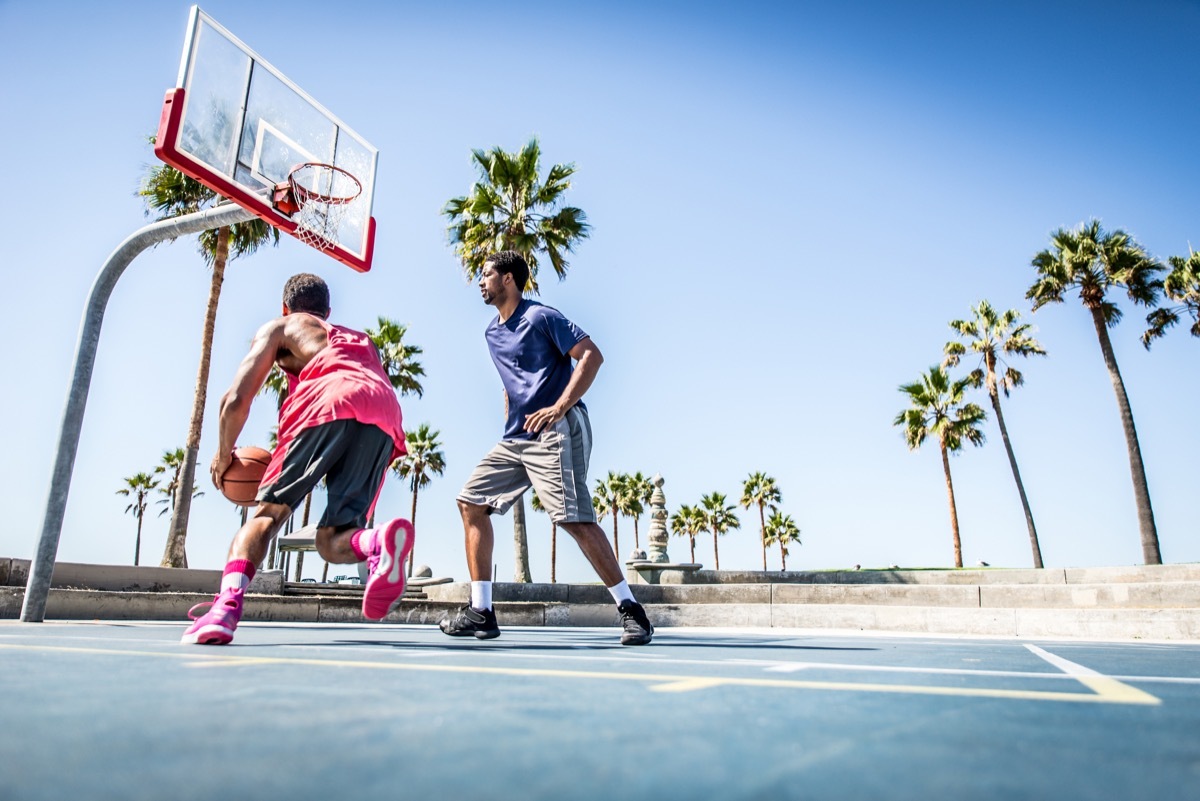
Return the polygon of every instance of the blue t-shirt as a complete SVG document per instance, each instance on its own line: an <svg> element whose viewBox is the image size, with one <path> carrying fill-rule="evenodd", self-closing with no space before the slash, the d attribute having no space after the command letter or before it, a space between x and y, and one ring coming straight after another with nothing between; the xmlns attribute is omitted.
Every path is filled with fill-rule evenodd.
<svg viewBox="0 0 1200 801"><path fill-rule="evenodd" d="M588 335L556 309L523 297L510 318L501 324L498 315L486 329L485 335L491 355L501 378L508 400L508 413L503 439L532 439L535 435L523 429L526 416L557 401L569 382L573 369L572 359L567 353Z"/></svg>

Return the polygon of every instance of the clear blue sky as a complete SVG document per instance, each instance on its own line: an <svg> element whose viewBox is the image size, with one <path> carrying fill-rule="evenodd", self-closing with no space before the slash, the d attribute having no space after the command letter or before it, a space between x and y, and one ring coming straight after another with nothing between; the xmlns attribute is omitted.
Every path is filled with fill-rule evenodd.
<svg viewBox="0 0 1200 801"><path fill-rule="evenodd" d="M591 471L662 472L670 510L715 490L735 498L750 471L774 475L805 543L790 554L789 568L953 564L946 493L936 447L910 453L891 420L906 404L896 388L938 361L951 321L984 298L1033 322L1050 358L1017 365L1028 379L1004 407L1049 566L1134 565L1142 559L1124 439L1090 319L1076 300L1031 314L1023 295L1035 277L1029 261L1055 229L1093 218L1128 231L1161 259L1200 245L1198 2L1151 2L599 4L380 3L208 2L202 7L379 148L376 268L361 276L286 237L279 247L230 264L218 318L200 465L215 448L215 406L257 326L277 312L282 282L295 271L317 271L331 282L335 321L363 328L383 314L407 324L428 373L423 398L403 401L406 422L439 428L449 468L419 499L417 559L442 576L467 577L454 494L502 430L501 390L481 334L493 313L464 280L447 242L441 206L473 183L472 147L515 149L536 134L549 164L571 160L579 169L570 197L595 226L560 284L544 275L542 299L577 321L601 346L607 361L588 398L596 439ZM111 250L146 221L134 189L154 154L144 142L176 77L189 4L127 1L116 10L95 3L0 1L0 145L8 160L0 217L6 222L9 339L0 414L9 427L0 479L8 519L0 531L0 555L30 558L39 534L79 324L92 281ZM191 239L143 253L121 278L108 308L58 558L115 564L131 562L135 524L115 490L185 440L209 276ZM1112 337L1136 418L1165 562L1200 561L1196 500L1200 342L1178 328L1147 353L1138 340L1145 312L1120 299L1126 317ZM952 459L966 564L1030 565L1023 517L994 420L987 445ZM194 506L188 549L192 566L220 568L239 514L209 486ZM742 512L744 527L721 540L721 567L755 569L762 563L752 516ZM535 580L549 579L549 522L530 513L530 547ZM570 541L560 543L559 580L595 580ZM142 562L159 562L168 518L147 519ZM499 576L512 576L511 523L497 520ZM407 513L409 492L397 478L385 488L381 512ZM273 414L263 401L242 439L265 445ZM697 560L712 566L711 537L697 543ZM672 539L671 557L686 560L686 541ZM622 520L622 550L629 550L631 526Z"/></svg>

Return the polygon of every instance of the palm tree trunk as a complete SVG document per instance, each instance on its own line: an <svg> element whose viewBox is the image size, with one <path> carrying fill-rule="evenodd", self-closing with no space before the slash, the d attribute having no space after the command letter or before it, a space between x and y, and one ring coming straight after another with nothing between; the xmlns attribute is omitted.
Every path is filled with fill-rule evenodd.
<svg viewBox="0 0 1200 801"><path fill-rule="evenodd" d="M1004 420L999 397L992 372L989 367L989 394L997 419L1003 442L1018 491L1025 517L1033 556L1034 567L1038 569L1043 568L1043 564L1038 537L1031 511Z"/></svg>
<svg viewBox="0 0 1200 801"><path fill-rule="evenodd" d="M514 539L515 559L514 581L520 583L528 583L532 582L530 567L526 527L526 519L524 503L524 494L521 495L513 506Z"/></svg>
<svg viewBox="0 0 1200 801"><path fill-rule="evenodd" d="M948 450L944 442L941 442L941 452L948 494L953 540L955 568L963 568L962 552L958 519L949 463Z"/></svg>
<svg viewBox="0 0 1200 801"><path fill-rule="evenodd" d="M296 567L294 574L294 581L298 582L301 580L304 555L304 551L297 551Z"/></svg>
<svg viewBox="0 0 1200 801"><path fill-rule="evenodd" d="M781 541L781 572L786 572L786 559L787 553L786 548L784 548Z"/></svg>
<svg viewBox="0 0 1200 801"><path fill-rule="evenodd" d="M716 530L714 529L713 533L714 539L714 558L715 570L719 570L719 560L718 539L718 535Z"/></svg>
<svg viewBox="0 0 1200 801"><path fill-rule="evenodd" d="M161 565L165 567L187 567L186 538L192 493L195 482L196 464L205 407L215 321L229 249L230 229L224 226L219 231L203 331L201 356L186 444L184 462L181 470L167 543Z"/></svg>
<svg viewBox="0 0 1200 801"><path fill-rule="evenodd" d="M552 520L551 560L551 569L550 580L551 584L556 583L556 538L557 526Z"/></svg>
<svg viewBox="0 0 1200 801"><path fill-rule="evenodd" d="M763 563L763 567L764 573L768 571L767 560L767 543L765 531L765 520L762 502L758 504L760 515L760 537L762 545ZM784 561L784 570L786 570L786 564Z"/></svg>
<svg viewBox="0 0 1200 801"><path fill-rule="evenodd" d="M414 543L409 555L407 569L407 575L410 579L413 573L413 568L415 556L415 531L417 504L419 488L413 485L412 492L413 493L410 522L413 527L413 533Z"/></svg>
<svg viewBox="0 0 1200 801"><path fill-rule="evenodd" d="M303 528L308 526L312 502L312 492L310 491L306 496L302 516L301 527Z"/></svg>
<svg viewBox="0 0 1200 801"><path fill-rule="evenodd" d="M635 550L639 550L640 548L639 528L638 523L638 516L634 515L632 518L634 527L635 541Z"/></svg>
<svg viewBox="0 0 1200 801"><path fill-rule="evenodd" d="M695 547L694 540L694 536L689 536L690 554L690 563L695 565L695 561L694 548Z"/></svg>
<svg viewBox="0 0 1200 801"><path fill-rule="evenodd" d="M1157 534L1149 493L1147 480L1130 404L1116 361L1104 319L1099 308L1090 308L1104 359L1116 396L1126 440L1138 518L1144 562L1149 565L1157 565L1162 563Z"/></svg>
<svg viewBox="0 0 1200 801"><path fill-rule="evenodd" d="M137 531L135 543L135 556L133 564L135 566L139 566L140 552L140 546L143 518L140 512L137 517Z"/></svg>
<svg viewBox="0 0 1200 801"><path fill-rule="evenodd" d="M613 544L614 554L620 561L619 550L618 523L619 515L615 507L615 502L612 510L613 520Z"/></svg>

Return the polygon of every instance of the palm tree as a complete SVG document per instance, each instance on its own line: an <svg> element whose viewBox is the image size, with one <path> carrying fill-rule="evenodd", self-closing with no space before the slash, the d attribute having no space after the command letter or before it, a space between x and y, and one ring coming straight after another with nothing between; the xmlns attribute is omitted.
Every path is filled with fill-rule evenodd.
<svg viewBox="0 0 1200 801"><path fill-rule="evenodd" d="M441 431L431 431L428 423L422 423L416 430L406 432L406 454L393 462L392 467L401 478L407 478L412 496L412 507L410 521L415 528L418 496L419 490L432 482L432 475L443 475L446 465L444 453L440 450L441 444L438 439ZM410 553L408 562L407 575L412 576L415 548Z"/></svg>
<svg viewBox="0 0 1200 801"><path fill-rule="evenodd" d="M622 512L632 518L634 527L635 543L635 550L640 550L639 519L651 497L654 487L649 478L639 471L631 475L625 475L626 490Z"/></svg>
<svg viewBox="0 0 1200 801"><path fill-rule="evenodd" d="M365 332L374 344L379 355L385 372L392 386L402 397L409 394L415 394L419 397L423 396L423 387L418 379L425 374L422 365L413 358L423 352L421 347L403 343L408 328L380 315L377 329L367 328ZM369 528L374 525L374 511L367 522Z"/></svg>
<svg viewBox="0 0 1200 801"><path fill-rule="evenodd" d="M540 145L534 137L517 153L508 153L498 146L488 150L474 149L471 156L480 176L468 196L449 199L442 212L448 221L449 240L468 280L476 281L487 257L496 251L510 249L521 253L531 268L530 288L537 293L538 254L544 254L561 281L566 276L569 266L566 257L578 243L589 236L590 227L582 209L562 205L575 171L575 164L554 164L543 181L540 177ZM513 514L515 558L518 580L530 580L523 496L514 503Z"/></svg>
<svg viewBox="0 0 1200 801"><path fill-rule="evenodd" d="M1061 228L1052 236L1050 248L1035 255L1032 261L1039 277L1025 295L1033 301L1034 311L1049 303L1060 303L1068 289L1077 288L1083 305L1091 315L1107 370L1115 392L1128 452L1144 560L1146 564L1161 564L1161 556L1145 471L1128 396L1116 362L1108 330L1119 322L1122 312L1106 296L1110 289L1123 288L1134 303L1154 307L1163 284L1157 276L1164 268L1124 231L1105 232L1094 219L1071 232Z"/></svg>
<svg viewBox="0 0 1200 801"><path fill-rule="evenodd" d="M134 567L139 565L142 526L149 494L158 487L158 480L149 474L140 472L124 479L126 486L116 491L116 494L133 498L125 511L135 516L137 521L137 531L135 545Z"/></svg>
<svg viewBox="0 0 1200 801"><path fill-rule="evenodd" d="M690 563L695 564L695 538L704 528L704 519L700 510L688 505L682 505L679 509L670 519L671 532L677 536L685 536L689 538L690 556Z"/></svg>
<svg viewBox="0 0 1200 801"><path fill-rule="evenodd" d="M551 556L550 583L556 583L556 539L557 525L551 517L552 534L551 537ZM531 506L534 511L546 512L545 508L541 500L536 491L533 491L531 498Z"/></svg>
<svg viewBox="0 0 1200 801"><path fill-rule="evenodd" d="M788 553L788 545L793 542L801 545L800 530L790 515L783 514L777 510L773 510L771 517L767 520L764 529L764 542L779 543L781 551L781 571L786 572L786 560Z"/></svg>
<svg viewBox="0 0 1200 801"><path fill-rule="evenodd" d="M943 366L956 366L968 347L980 355L982 366L972 371L968 377L974 387L985 386L996 417L1025 516L1035 568L1043 568L1041 551L1034 521L1002 413L999 395L1001 389L1008 398L1012 388L1023 384L1023 375L1005 362L1003 376L997 376L997 365L1004 361L1002 355L1026 357L1036 355L1045 356L1046 352L1037 340L1030 336L1032 326L1020 322L1020 314L1014 309L999 315L988 301L984 300L972 308L973 320L953 320L948 324L966 342L954 341L945 344Z"/></svg>
<svg viewBox="0 0 1200 801"><path fill-rule="evenodd" d="M618 523L620 514L627 505L626 475L609 471L605 478L597 480L594 498L598 495L612 514L613 522L613 545L614 553L619 561L619 540Z"/></svg>
<svg viewBox="0 0 1200 801"><path fill-rule="evenodd" d="M767 571L767 534L764 510L766 506L774 507L781 502L781 493L775 483L775 479L761 472L755 472L749 476L747 480L743 482L743 491L740 501L742 507L748 509L752 506L757 506L760 517L760 538L762 543L763 561L763 571Z"/></svg>
<svg viewBox="0 0 1200 801"><path fill-rule="evenodd" d="M407 327L380 315L377 329L367 328L365 332L376 346L385 371L392 385L402 397L413 393L419 397L423 397L423 388L419 378L425 375L424 367L414 358L424 352L419 346L405 344L404 338L407 333Z"/></svg>
<svg viewBox="0 0 1200 801"><path fill-rule="evenodd" d="M723 493L714 492L701 498L701 507L698 511L703 517L705 528L712 531L714 540L714 568L719 571L718 536L726 533L731 530L740 528L740 522L735 513L735 506L727 503L726 497Z"/></svg>
<svg viewBox="0 0 1200 801"><path fill-rule="evenodd" d="M963 567L960 533L948 454L960 451L965 440L978 447L984 443L984 436L979 427L987 417L984 410L975 403L963 403L964 393L971 383L969 377L952 382L944 369L935 365L918 382L902 385L899 389L908 396L911 406L897 415L893 425L904 425L906 442L911 451L918 449L927 437L932 435L937 437L941 454L949 500L955 567Z"/></svg>
<svg viewBox="0 0 1200 801"><path fill-rule="evenodd" d="M1172 268L1163 283L1164 294L1167 298L1180 304L1179 306L1156 309L1147 316L1148 329L1142 336L1143 345L1149 350L1153 339L1163 336L1167 328L1179 322L1181 312L1186 312L1194 321L1190 331L1193 336L1200 337L1200 254L1189 249L1189 257L1170 256L1169 261Z"/></svg>
<svg viewBox="0 0 1200 801"><path fill-rule="evenodd" d="M206 399L215 319L227 262L231 258L251 254L267 242L278 243L279 231L262 220L254 220L203 232L199 236L199 248L204 261L213 270L203 328L201 354L185 448L185 457L177 487L177 494L161 566L187 567L186 542L191 496L182 489L194 486L196 465ZM144 199L147 215L156 215L158 221L196 212L217 202L219 196L211 189L167 165L156 165L147 170L138 193Z"/></svg>
<svg viewBox="0 0 1200 801"><path fill-rule="evenodd" d="M570 267L565 258L581 240L589 236L590 226L580 208L560 205L571 185L570 178L575 172L575 164L554 164L543 182L539 176L541 151L538 139L532 138L519 152L509 153L497 146L489 150L476 149L471 153L480 176L468 196L454 198L447 202L442 212L449 222L449 238L469 280L474 281L482 270L486 258L498 250L515 250L523 255L530 267L530 289L537 293L538 253L544 254L561 281Z"/></svg>

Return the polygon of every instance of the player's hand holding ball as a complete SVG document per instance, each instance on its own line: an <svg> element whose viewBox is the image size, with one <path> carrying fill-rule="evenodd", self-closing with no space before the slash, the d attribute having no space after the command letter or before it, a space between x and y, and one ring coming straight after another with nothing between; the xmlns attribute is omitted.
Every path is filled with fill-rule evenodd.
<svg viewBox="0 0 1200 801"><path fill-rule="evenodd" d="M229 455L219 454L213 459L212 470L215 485L229 501L240 506L255 506L259 486L271 459L271 453L263 448L252 446L235 448Z"/></svg>

